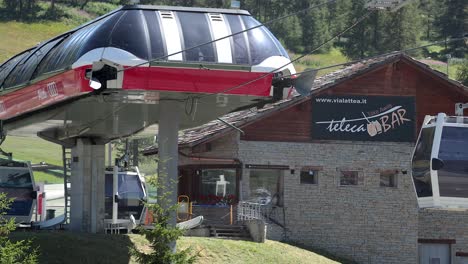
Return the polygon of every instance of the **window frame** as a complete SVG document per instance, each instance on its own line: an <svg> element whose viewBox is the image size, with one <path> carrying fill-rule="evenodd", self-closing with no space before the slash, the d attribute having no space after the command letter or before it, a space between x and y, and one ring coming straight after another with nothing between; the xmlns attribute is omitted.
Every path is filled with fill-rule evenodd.
<svg viewBox="0 0 468 264"><path fill-rule="evenodd" d="M249 171L249 199L251 199L251 188L250 183L253 170L254 171L275 171L279 172L279 173L276 185L276 193L274 193L273 192L271 197L273 200L273 197L277 194L278 194L278 198L276 202L277 203L269 203L271 206L284 207L284 191L285 171L289 169L290 168L282 168L285 166L280 166L258 165L246 165L246 169L247 167Z"/></svg>
<svg viewBox="0 0 468 264"><path fill-rule="evenodd" d="M379 187L384 188L390 188L397 189L399 185L399 178L398 180L399 171L397 170L380 170L379 173ZM393 181L389 181L394 183L390 186L382 185L382 176L384 176L384 174L388 174L392 176L393 176Z"/></svg>
<svg viewBox="0 0 468 264"><path fill-rule="evenodd" d="M341 187L357 187L361 185L360 182L360 174L363 172L357 169L338 169L338 186ZM343 172L351 172L356 173L356 184L343 184L342 181L342 176L344 176Z"/></svg>
<svg viewBox="0 0 468 264"><path fill-rule="evenodd" d="M302 185L307 185L318 186L319 184L320 171L323 170L319 167L302 167L299 173L299 184ZM303 181L302 177L303 175L303 173L308 173L309 177L311 172L313 171L314 173L315 182L314 183L308 182Z"/></svg>

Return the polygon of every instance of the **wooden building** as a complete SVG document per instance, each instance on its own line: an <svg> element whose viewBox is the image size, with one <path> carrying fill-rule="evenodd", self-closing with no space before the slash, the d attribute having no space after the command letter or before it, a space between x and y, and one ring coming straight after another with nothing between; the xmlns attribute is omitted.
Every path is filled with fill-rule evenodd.
<svg viewBox="0 0 468 264"><path fill-rule="evenodd" d="M269 208L265 219L268 224L268 236L273 239L290 240L362 263L418 263L418 258L424 263L464 263L468 250L468 228L458 223L468 221L468 212L460 209L419 209L411 175L411 156L424 116L443 112L454 116L455 103L468 102L468 88L403 53L394 53L357 63L317 79L308 98L297 96L271 104L228 114L220 118L241 129L243 133L219 121L213 121L199 127L182 131L179 138L179 194L187 195L199 204L231 204L239 201L261 204ZM148 147L143 154L150 155L158 153L156 147Z"/></svg>

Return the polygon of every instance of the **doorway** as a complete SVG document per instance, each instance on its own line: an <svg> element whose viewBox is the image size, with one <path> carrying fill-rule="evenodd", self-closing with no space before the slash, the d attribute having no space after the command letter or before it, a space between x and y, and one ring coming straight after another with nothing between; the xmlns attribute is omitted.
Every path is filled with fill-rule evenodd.
<svg viewBox="0 0 468 264"><path fill-rule="evenodd" d="M419 244L419 264L450 264L450 244L439 244L426 243L422 244Z"/></svg>

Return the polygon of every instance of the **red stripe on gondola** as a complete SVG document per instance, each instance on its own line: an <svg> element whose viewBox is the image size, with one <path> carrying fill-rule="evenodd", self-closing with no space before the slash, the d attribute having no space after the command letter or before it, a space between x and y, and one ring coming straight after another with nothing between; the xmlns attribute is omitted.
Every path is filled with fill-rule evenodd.
<svg viewBox="0 0 468 264"><path fill-rule="evenodd" d="M84 71L79 71L71 70L52 77L23 88L10 92L4 95L0 96L0 119L4 120L29 112L46 107L83 94L82 90L88 82L84 78Z"/></svg>
<svg viewBox="0 0 468 264"><path fill-rule="evenodd" d="M146 67L135 68L125 71L123 87L128 90L153 90L177 92L198 93L218 93L256 79L263 76L265 73L237 71L198 69L180 68ZM270 92L272 80L272 74L251 83L226 92L224 94L230 94L256 96L266 97L270 96Z"/></svg>
<svg viewBox="0 0 468 264"><path fill-rule="evenodd" d="M258 73L239 71L175 68L149 67L131 68L124 72L124 77L122 90L140 90L208 94L219 93L263 76L266 73ZM34 84L0 96L0 119L4 120L59 103L74 97L94 91L89 86L89 80L85 79L85 71L92 66L84 66L79 68L65 72ZM229 94L266 97L270 96L272 74L248 84L223 93Z"/></svg>

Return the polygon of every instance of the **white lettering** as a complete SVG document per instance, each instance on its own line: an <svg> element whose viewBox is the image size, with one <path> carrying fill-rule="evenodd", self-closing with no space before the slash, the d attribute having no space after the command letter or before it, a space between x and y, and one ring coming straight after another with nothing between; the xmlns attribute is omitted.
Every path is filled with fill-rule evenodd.
<svg viewBox="0 0 468 264"><path fill-rule="evenodd" d="M345 117L340 121L338 121L332 120L326 129L330 132L348 132L352 133L365 132L366 130L364 124L350 125L352 124L345 124L348 122Z"/></svg>
<svg viewBox="0 0 468 264"><path fill-rule="evenodd" d="M339 132L356 133L367 132L369 136L373 137L379 134L385 133L396 128L402 126L406 122L410 122L411 120L406 118L406 110L401 107L403 106L396 106L390 109L389 110L389 105L380 109L387 109L386 111L378 114L375 111L371 112L375 115L367 116L363 113L364 117L363 118L349 119L345 117L338 121L333 119L329 121L324 121L316 122L316 124L328 124L326 130L331 133L334 132Z"/></svg>
<svg viewBox="0 0 468 264"><path fill-rule="evenodd" d="M49 97L54 97L59 95L57 86L55 82L52 82L47 84L47 88L48 94L51 96Z"/></svg>
<svg viewBox="0 0 468 264"><path fill-rule="evenodd" d="M41 88L43 89L39 89L37 92L39 101L40 100L43 100L47 98L48 97L48 93L44 90L46 89Z"/></svg>

